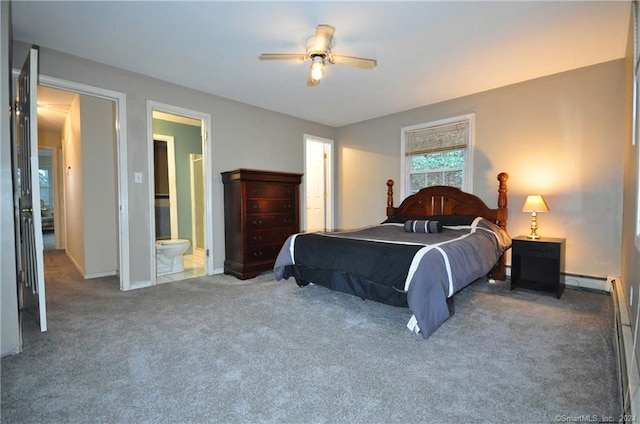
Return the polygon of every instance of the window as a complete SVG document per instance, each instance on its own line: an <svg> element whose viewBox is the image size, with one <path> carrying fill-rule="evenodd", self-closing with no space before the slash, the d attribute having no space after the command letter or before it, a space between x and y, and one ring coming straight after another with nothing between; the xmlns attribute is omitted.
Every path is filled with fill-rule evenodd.
<svg viewBox="0 0 640 424"><path fill-rule="evenodd" d="M456 187L466 191L471 191L471 160L473 128L473 115L466 115L460 117L402 128L402 157L403 197L412 194L427 186L444 185Z"/></svg>
<svg viewBox="0 0 640 424"><path fill-rule="evenodd" d="M46 168L39 168L39 175L40 197L43 204L47 207L51 207L52 203L51 200L51 188L50 173L50 169Z"/></svg>

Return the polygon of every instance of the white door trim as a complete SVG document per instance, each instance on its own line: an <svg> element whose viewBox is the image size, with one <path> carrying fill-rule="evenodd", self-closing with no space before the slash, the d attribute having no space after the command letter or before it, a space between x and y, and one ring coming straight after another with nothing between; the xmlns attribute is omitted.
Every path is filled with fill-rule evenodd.
<svg viewBox="0 0 640 424"><path fill-rule="evenodd" d="M153 161L153 110L183 116L201 121L202 149L204 168L205 218L205 273L212 276L214 268L213 241L214 234L212 206L213 199L212 152L211 115L209 114L159 102L151 100L147 100L148 155L149 169L152 169ZM149 229L151 250L150 261L151 278L152 284L156 284L155 266L155 223L153 205L151 198L149 202L150 225ZM150 177L150 198L153 197L153 182Z"/></svg>
<svg viewBox="0 0 640 424"><path fill-rule="evenodd" d="M326 225L328 230L335 230L334 213L334 164L334 142L333 140L306 134L304 134L303 141L303 157L305 174L303 180L306 178L307 163L307 142L315 142L324 144L327 151L327 158L325 162L326 167L326 178L325 185L327 193L326 202ZM302 183L301 215L302 229L307 230L306 203L306 184Z"/></svg>
<svg viewBox="0 0 640 424"><path fill-rule="evenodd" d="M191 209L192 229L192 250L193 254L204 257L204 250L198 247L198 243L196 219L197 217L196 213L196 209L194 206L195 200L197 195L195 187L196 177L194 164L197 162L204 162L204 156L191 153L189 155L190 170L191 190L191 199L192 205Z"/></svg>
<svg viewBox="0 0 640 424"><path fill-rule="evenodd" d="M118 219L119 237L119 267L120 289L126 291L131 289L130 266L130 251L128 192L127 156L128 152L126 110L126 94L119 92L61 79L44 75L39 75L39 85L75 92L114 101L116 106L116 150L118 169L117 177L119 209Z"/></svg>

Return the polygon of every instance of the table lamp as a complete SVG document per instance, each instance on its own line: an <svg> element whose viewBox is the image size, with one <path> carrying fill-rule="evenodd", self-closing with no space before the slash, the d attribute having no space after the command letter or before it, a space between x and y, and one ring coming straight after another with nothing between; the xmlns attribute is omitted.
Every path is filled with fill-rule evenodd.
<svg viewBox="0 0 640 424"><path fill-rule="evenodd" d="M527 237L530 239L539 239L540 237L537 233L537 212L548 212L549 208L541 195L529 195L526 200L524 205L522 209L523 212L531 212L531 233Z"/></svg>

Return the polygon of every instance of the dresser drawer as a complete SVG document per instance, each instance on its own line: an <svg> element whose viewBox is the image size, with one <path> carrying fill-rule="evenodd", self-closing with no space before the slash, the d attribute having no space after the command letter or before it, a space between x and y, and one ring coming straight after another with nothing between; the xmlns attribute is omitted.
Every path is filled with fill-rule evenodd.
<svg viewBox="0 0 640 424"><path fill-rule="evenodd" d="M296 215L292 213L293 214L277 214L257 215L247 216L247 229L250 231L254 229L262 229L278 227L298 227Z"/></svg>
<svg viewBox="0 0 640 424"><path fill-rule="evenodd" d="M256 261L275 260L283 244L266 244L264 245L258 245L254 246L250 245L247 250L247 261Z"/></svg>
<svg viewBox="0 0 640 424"><path fill-rule="evenodd" d="M288 198L290 199L295 198L299 186L290 184L273 184L257 182L246 182L246 194L248 199L255 198Z"/></svg>
<svg viewBox="0 0 640 424"><path fill-rule="evenodd" d="M276 228L263 230L259 229L252 229L247 232L247 243L250 245L273 244L279 244L281 247L289 236L297 232L297 227L283 227L281 228Z"/></svg>
<svg viewBox="0 0 640 424"><path fill-rule="evenodd" d="M295 199L275 199L248 199L246 203L247 207L247 214L276 213L280 213L284 212L293 213L296 207Z"/></svg>

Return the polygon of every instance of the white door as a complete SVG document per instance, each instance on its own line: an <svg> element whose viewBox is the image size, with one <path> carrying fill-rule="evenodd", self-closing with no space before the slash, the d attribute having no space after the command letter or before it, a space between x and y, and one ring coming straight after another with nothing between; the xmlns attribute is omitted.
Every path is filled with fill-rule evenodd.
<svg viewBox="0 0 640 424"><path fill-rule="evenodd" d="M331 163L332 145L330 140L318 139L309 137L305 139L305 173L304 177L305 203L305 231L309 232L333 230L332 209L332 178Z"/></svg>
<svg viewBox="0 0 640 424"><path fill-rule="evenodd" d="M306 203L306 232L326 231L325 202L325 196L326 192L325 188L324 163L324 145L321 143L311 141L307 142L306 157L305 183Z"/></svg>
<svg viewBox="0 0 640 424"><path fill-rule="evenodd" d="M20 221L21 275L21 296L23 309L37 308L39 312L38 317L42 333L47 330L43 251L42 221L41 216L38 151L37 108L38 50L32 48L19 76L17 88L18 92L18 114L17 136L19 141Z"/></svg>

